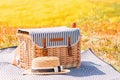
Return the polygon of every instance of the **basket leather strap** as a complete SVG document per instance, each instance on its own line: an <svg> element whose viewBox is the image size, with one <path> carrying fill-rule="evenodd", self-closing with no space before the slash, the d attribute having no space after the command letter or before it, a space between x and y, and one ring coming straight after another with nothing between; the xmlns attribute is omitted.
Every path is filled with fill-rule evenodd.
<svg viewBox="0 0 120 80"><path fill-rule="evenodd" d="M48 50L46 46L46 38L44 38L43 41L43 54L44 56L48 56Z"/></svg>
<svg viewBox="0 0 120 80"><path fill-rule="evenodd" d="M50 41L52 42L61 41L65 40L62 38L51 38Z"/></svg>
<svg viewBox="0 0 120 80"><path fill-rule="evenodd" d="M72 50L71 43L71 39L72 38L68 37L68 55L71 56L72 56Z"/></svg>
<svg viewBox="0 0 120 80"><path fill-rule="evenodd" d="M46 38L44 38L43 41L43 54L44 56L48 56L48 50L46 46ZM71 56L72 56L72 50L71 43L71 39L72 38L68 37L68 55Z"/></svg>

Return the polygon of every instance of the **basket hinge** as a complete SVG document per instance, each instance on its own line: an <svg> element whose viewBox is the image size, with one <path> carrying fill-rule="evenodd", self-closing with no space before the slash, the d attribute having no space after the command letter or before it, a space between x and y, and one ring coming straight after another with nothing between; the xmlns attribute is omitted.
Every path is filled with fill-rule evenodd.
<svg viewBox="0 0 120 80"><path fill-rule="evenodd" d="M46 38L44 38L43 41L43 54L44 56L48 56L48 49L46 47Z"/></svg>
<svg viewBox="0 0 120 80"><path fill-rule="evenodd" d="M71 56L72 56L72 50L71 43L71 39L72 38L68 37L68 55Z"/></svg>

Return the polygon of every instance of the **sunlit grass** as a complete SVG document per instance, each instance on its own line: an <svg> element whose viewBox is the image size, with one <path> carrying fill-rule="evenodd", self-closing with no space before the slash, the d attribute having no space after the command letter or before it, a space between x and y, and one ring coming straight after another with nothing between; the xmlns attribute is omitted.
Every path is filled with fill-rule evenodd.
<svg viewBox="0 0 120 80"><path fill-rule="evenodd" d="M120 71L120 42L120 37L119 39L120 33L120 0L56 0L35 0L37 1L29 0L1 0L0 3L0 48L18 45L16 35L15 36L17 28L44 27L51 27L64 25L70 27L73 22L76 22L78 27L81 31L82 35L82 49L91 48L95 51L96 54L106 61L110 63L114 66Z"/></svg>
<svg viewBox="0 0 120 80"><path fill-rule="evenodd" d="M0 22L1 22L8 25L9 26L19 27L20 26L38 26L36 27L45 26L53 26L68 25L72 23L73 22L77 22L81 24L89 22L98 21L109 20L107 21L115 22L120 21L120 15L119 10L120 12L120 7L119 9L120 4L118 0L105 1L97 0L89 0L91 1L85 0L64 0L66 1L60 0L56 0L58 1L52 0L40 0L36 1L28 0L14 0L8 1L10 0L3 0L5 1L0 1ZM115 2L117 3L114 3ZM112 4L113 3L115 4Z"/></svg>

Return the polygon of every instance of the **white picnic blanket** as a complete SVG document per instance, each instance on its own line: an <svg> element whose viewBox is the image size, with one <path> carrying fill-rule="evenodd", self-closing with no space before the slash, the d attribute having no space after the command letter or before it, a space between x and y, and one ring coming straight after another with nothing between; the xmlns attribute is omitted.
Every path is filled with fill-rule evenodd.
<svg viewBox="0 0 120 80"><path fill-rule="evenodd" d="M81 53L81 56L82 60L80 68L69 69L72 71L70 73L62 75L22 75L22 73L24 70L18 68L10 64L9 58L10 60L9 56L13 54L12 51L14 51L15 48L9 48L7 49L0 50L0 80L120 80L120 73L118 72L112 67L108 64L103 61L94 55L92 51L89 49L88 49L85 51Z"/></svg>

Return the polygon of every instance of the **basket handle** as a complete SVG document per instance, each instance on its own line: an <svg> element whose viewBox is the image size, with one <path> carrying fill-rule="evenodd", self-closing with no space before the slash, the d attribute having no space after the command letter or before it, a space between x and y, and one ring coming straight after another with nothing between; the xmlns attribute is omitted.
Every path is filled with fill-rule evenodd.
<svg viewBox="0 0 120 80"><path fill-rule="evenodd" d="M71 39L72 38L68 37L68 55L71 56L72 56L72 50L71 43Z"/></svg>

